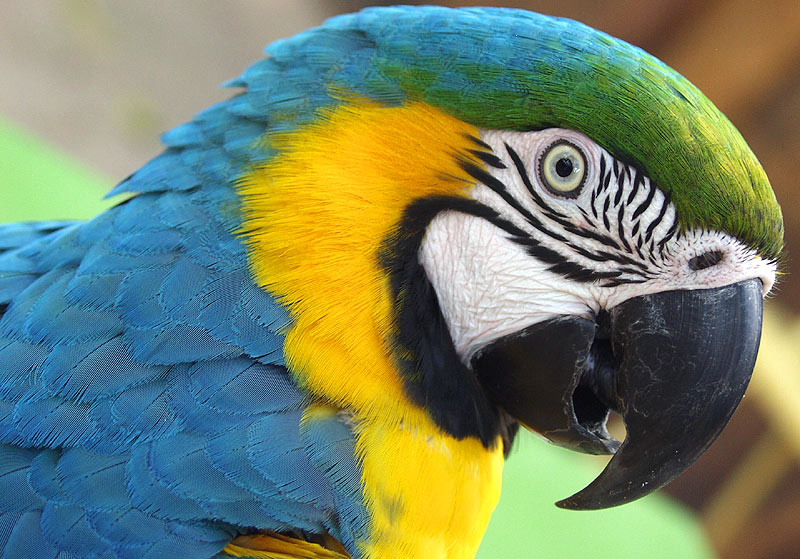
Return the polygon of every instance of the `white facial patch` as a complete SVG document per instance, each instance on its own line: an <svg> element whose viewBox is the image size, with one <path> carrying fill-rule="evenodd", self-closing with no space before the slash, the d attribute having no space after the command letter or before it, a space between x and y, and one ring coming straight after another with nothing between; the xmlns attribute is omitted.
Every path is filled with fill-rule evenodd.
<svg viewBox="0 0 800 559"><path fill-rule="evenodd" d="M598 309L583 287L572 282L564 282L562 277L547 270L543 263L527 255L523 247L509 239L504 231L482 218L454 211L447 211L437 215L430 224L420 250L420 258L435 289L456 350L463 362L468 363L476 352L495 340L557 315L566 314L591 317Z"/></svg>
<svg viewBox="0 0 800 559"><path fill-rule="evenodd" d="M532 132L483 131L481 137L499 160L499 165L487 165L487 170L496 180L478 182L469 193L477 201L495 211L503 227L481 217L454 211L441 212L429 225L418 254L436 292L458 354L465 364L488 343L558 315L592 316L601 309L609 309L632 297L669 290L714 288L759 277L766 296L775 281L776 263L764 260L729 234L712 231L679 232L674 206L666 195L640 171L619 161L583 134L561 128Z"/></svg>

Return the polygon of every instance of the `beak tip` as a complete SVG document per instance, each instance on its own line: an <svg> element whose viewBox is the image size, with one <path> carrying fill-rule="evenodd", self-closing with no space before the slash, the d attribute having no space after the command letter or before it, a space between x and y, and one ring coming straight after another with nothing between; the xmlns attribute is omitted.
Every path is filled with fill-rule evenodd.
<svg viewBox="0 0 800 559"><path fill-rule="evenodd" d="M570 496L555 503L557 507L567 510L572 510L576 511L585 510L595 510L612 507L628 501L618 502L610 499L608 494L599 494L595 491L592 491L590 486Z"/></svg>
<svg viewBox="0 0 800 559"><path fill-rule="evenodd" d="M607 488L604 483L594 480L590 485L567 498L554 503L560 508L568 510L597 510L615 507L629 503L647 495L660 486L645 482L639 484L619 483L616 490Z"/></svg>
<svg viewBox="0 0 800 559"><path fill-rule="evenodd" d="M567 498L556 502L555 505L560 508L566 510L586 510L580 506L573 502L571 498Z"/></svg>
<svg viewBox="0 0 800 559"><path fill-rule="evenodd" d="M608 508L622 504L628 501L618 502L606 502L602 499L598 499L597 496L593 497L587 497L583 495L583 490L567 498L556 502L555 505L561 509L577 511L586 510L595 510Z"/></svg>
<svg viewBox="0 0 800 559"><path fill-rule="evenodd" d="M593 510L618 506L634 501L666 485L696 460L716 438L727 423L743 396L752 372L758 348L762 311L759 280L748 280L736 284L711 290L664 292L632 299L618 307L614 321L619 339L625 343L617 376L626 427L626 439L601 474L584 489L556 503L559 508L571 510ZM675 325L671 338L665 340L660 330L642 326L641 316L649 314L661 317L662 323ZM668 345L671 339L680 340L680 344Z"/></svg>

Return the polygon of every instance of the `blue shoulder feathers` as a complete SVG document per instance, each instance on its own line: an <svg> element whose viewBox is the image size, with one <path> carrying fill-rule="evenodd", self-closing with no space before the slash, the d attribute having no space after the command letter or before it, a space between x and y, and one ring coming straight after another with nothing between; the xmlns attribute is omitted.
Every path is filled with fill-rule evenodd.
<svg viewBox="0 0 800 559"><path fill-rule="evenodd" d="M352 549L366 522L359 488L360 470L353 454L350 428L336 418L301 422L309 401L292 381L284 365L282 333L290 321L286 313L250 276L244 247L236 235L239 205L232 183L265 124L232 114L230 102L201 113L196 120L165 135L166 151L117 187L138 194L87 224L48 223L0 226L0 528L0 548L7 559L215 557L237 535L269 530L293 533L329 533ZM328 438L318 430L333 429Z"/></svg>

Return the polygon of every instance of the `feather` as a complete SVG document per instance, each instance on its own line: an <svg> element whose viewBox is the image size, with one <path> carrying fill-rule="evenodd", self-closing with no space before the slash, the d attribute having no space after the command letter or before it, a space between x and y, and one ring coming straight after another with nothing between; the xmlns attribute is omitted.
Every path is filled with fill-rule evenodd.
<svg viewBox="0 0 800 559"><path fill-rule="evenodd" d="M118 394L128 388L165 376L168 370L167 366L152 366L135 361L123 343L121 336L67 345L61 344L54 348L40 368L41 382L47 385L49 393L80 403Z"/></svg>
<svg viewBox="0 0 800 559"><path fill-rule="evenodd" d="M53 447L77 444L90 438L93 433L93 427L88 417L89 404L80 404L59 398L30 392L19 400L14 409L13 418L13 425L23 437L23 441L18 441L32 446Z"/></svg>
<svg viewBox="0 0 800 559"><path fill-rule="evenodd" d="M115 274L99 275L93 274L85 275L76 273L68 282L65 289L65 300L72 305L91 310L107 310L113 307L115 298L125 274Z"/></svg>
<svg viewBox="0 0 800 559"><path fill-rule="evenodd" d="M206 442L204 437L181 433L168 438L164 438L152 443L148 453L149 468L154 478L171 492L180 497L193 500L204 505L208 502L219 501L245 502L252 499L252 495L228 481L223 474L214 468L206 456L205 451Z"/></svg>
<svg viewBox="0 0 800 559"><path fill-rule="evenodd" d="M197 502L179 497L158 481L151 469L149 462L149 447L141 445L132 450L130 459L127 464L125 472L127 489L132 505L144 513L163 520L184 521L198 521L204 519L208 514Z"/></svg>
<svg viewBox="0 0 800 559"><path fill-rule="evenodd" d="M327 538L328 542L323 539L324 546L318 543L310 542L275 533L261 533L253 536L241 536L233 540L225 549L226 553L234 557L269 559L347 559L351 556L334 540Z"/></svg>
<svg viewBox="0 0 800 559"><path fill-rule="evenodd" d="M170 367L171 374L166 378L128 388L116 397L98 400L92 404L89 410L89 417L96 430L96 435L88 446L99 451L114 453L128 449L133 442L152 440L174 433L183 428L185 422L179 419L171 410L168 403L168 395L172 387L178 380L178 374Z"/></svg>
<svg viewBox="0 0 800 559"><path fill-rule="evenodd" d="M170 537L166 522L144 513L131 506L121 511L107 512L99 510L93 510L87 511L87 518L90 526L98 535L105 540L113 543L114 548L118 550L132 548L138 552L142 547L150 545L162 539Z"/></svg>
<svg viewBox="0 0 800 559"><path fill-rule="evenodd" d="M28 476L32 460L40 452L32 449L19 448L3 444L0 447L0 486L4 487L0 494L0 514L17 514L40 508L43 504L41 498L34 493L28 483Z"/></svg>
<svg viewBox="0 0 800 559"><path fill-rule="evenodd" d="M135 360L148 364L155 365L167 365L179 363L235 357L243 353L241 348L231 346L213 338L207 330L198 327L179 325L161 328L143 329L137 330L129 329L123 333L123 341L130 349Z"/></svg>
<svg viewBox="0 0 800 559"><path fill-rule="evenodd" d="M55 502L61 504L66 504L67 500L63 492L60 478L56 469L61 454L61 450L56 450L49 449L39 451L36 457L31 461L29 471L28 482L31 488L40 498L49 502Z"/></svg>
<svg viewBox="0 0 800 559"><path fill-rule="evenodd" d="M334 504L331 488L310 462L299 436L299 427L302 411L293 411L284 413L267 415L252 424L248 433L248 455L253 466L263 475L277 486L280 492L295 500L306 503L312 503L316 506L325 509L332 509Z"/></svg>
<svg viewBox="0 0 800 559"><path fill-rule="evenodd" d="M69 502L86 510L94 510L110 512L124 510L130 507L125 485L125 468L129 455L107 455L87 451L81 448L71 448L63 451L56 467L56 473L59 477L62 494Z"/></svg>
<svg viewBox="0 0 800 559"><path fill-rule="evenodd" d="M190 122L178 126L162 134L161 140L164 145L170 147L184 147L196 145L203 143L205 137L200 126L194 122Z"/></svg>
<svg viewBox="0 0 800 559"><path fill-rule="evenodd" d="M124 326L116 313L108 311L90 311L69 304L64 297L65 288L71 278L71 274L65 273L48 286L37 299L30 309L25 324L25 332L33 342L51 345L97 339L112 336L121 332ZM75 327L79 324L80 328Z"/></svg>
<svg viewBox="0 0 800 559"><path fill-rule="evenodd" d="M107 546L90 527L86 515L86 511L78 506L70 505L63 505L50 502L46 504L42 512L41 521L41 529L47 542L54 547L65 552L74 554L78 556L97 555L103 554Z"/></svg>
<svg viewBox="0 0 800 559"><path fill-rule="evenodd" d="M192 366L189 371L189 390L197 402L224 413L250 415L300 409L305 399L289 378L286 369L256 362L243 358L199 363Z"/></svg>
<svg viewBox="0 0 800 559"><path fill-rule="evenodd" d="M364 502L361 483L363 473L356 456L354 435L347 423L349 417L345 414L338 414L336 409L317 407L307 411L301 426L301 438L313 464L326 476L334 491L338 516L336 524L327 528L350 549L356 548L356 541L363 541L368 538L369 518Z"/></svg>
<svg viewBox="0 0 800 559"><path fill-rule="evenodd" d="M9 536L8 541L3 550L3 556L18 559L59 559L59 552L46 540L41 528L42 510L34 510L22 514L16 522Z"/></svg>

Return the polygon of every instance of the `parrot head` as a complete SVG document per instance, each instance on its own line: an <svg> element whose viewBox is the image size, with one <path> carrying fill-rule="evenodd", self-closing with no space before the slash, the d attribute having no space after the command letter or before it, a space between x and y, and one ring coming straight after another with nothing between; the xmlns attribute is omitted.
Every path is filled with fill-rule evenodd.
<svg viewBox="0 0 800 559"><path fill-rule="evenodd" d="M559 445L582 452L615 455L595 482L558 505L574 509L602 508L629 502L665 485L695 461L720 433L741 400L753 369L760 337L763 300L775 282L782 246L782 216L764 171L734 126L687 80L645 52L576 22L511 10L374 9L332 20L321 29L272 46L267 64L254 67L233 84L248 88L238 109L243 113L266 102L270 129L262 145L272 156L241 179L246 234L256 278L292 310L294 325L287 337L287 356L301 383L313 393L368 414L400 409L407 400L449 438L478 441L487 449L512 438L518 424ZM621 445L605 428L611 410L622 416L628 433ZM365 340L391 355L386 368L370 360ZM414 413L405 411L398 422L413 423ZM265 75L280 70L281 80L266 82ZM333 379L336 366L348 372Z"/></svg>

